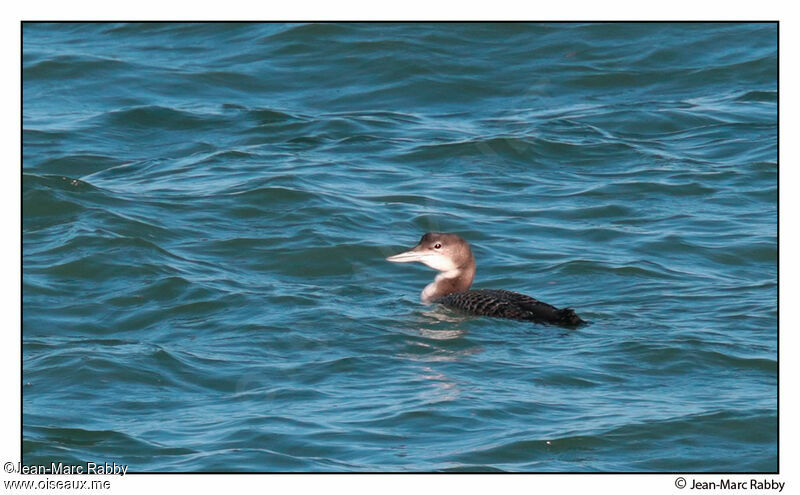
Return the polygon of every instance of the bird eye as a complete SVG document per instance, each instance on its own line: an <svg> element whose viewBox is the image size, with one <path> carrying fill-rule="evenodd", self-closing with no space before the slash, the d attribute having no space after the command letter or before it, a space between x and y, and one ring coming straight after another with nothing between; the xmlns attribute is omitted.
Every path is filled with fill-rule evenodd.
<svg viewBox="0 0 800 495"><path fill-rule="evenodd" d="M436 243L434 246L435 249L440 249L442 247L441 243Z"/></svg>

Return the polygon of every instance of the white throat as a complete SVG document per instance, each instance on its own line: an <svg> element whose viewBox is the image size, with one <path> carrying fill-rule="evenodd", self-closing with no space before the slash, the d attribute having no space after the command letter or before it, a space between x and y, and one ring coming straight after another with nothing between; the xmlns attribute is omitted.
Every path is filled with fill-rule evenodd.
<svg viewBox="0 0 800 495"><path fill-rule="evenodd" d="M421 301L426 304L431 303L437 298L436 296L440 284L446 280L458 278L461 274L461 270L456 268L448 271L441 272L435 277L434 281L425 287L421 294Z"/></svg>

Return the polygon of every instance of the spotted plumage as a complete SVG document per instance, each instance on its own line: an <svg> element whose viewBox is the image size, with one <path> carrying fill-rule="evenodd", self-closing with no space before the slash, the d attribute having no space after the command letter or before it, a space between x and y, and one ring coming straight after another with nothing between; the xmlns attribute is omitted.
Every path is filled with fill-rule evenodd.
<svg viewBox="0 0 800 495"><path fill-rule="evenodd" d="M499 289L478 289L456 292L452 293L434 301L449 308L470 314L513 319L570 326L580 325L584 321L570 308L560 309L531 297L517 292Z"/></svg>

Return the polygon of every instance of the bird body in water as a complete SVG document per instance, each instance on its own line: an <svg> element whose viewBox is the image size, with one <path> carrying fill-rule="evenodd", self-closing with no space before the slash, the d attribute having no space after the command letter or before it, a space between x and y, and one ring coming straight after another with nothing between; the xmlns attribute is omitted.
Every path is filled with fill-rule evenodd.
<svg viewBox="0 0 800 495"><path fill-rule="evenodd" d="M585 322L570 308L560 309L523 294L506 290L481 289L469 290L476 271L475 260L468 243L458 235L450 233L425 233L415 247L407 251L385 258L392 262L420 262L439 271L434 281L426 286L421 295L421 300L426 303L438 303L450 308L471 314L506 318L567 326L576 326Z"/></svg>

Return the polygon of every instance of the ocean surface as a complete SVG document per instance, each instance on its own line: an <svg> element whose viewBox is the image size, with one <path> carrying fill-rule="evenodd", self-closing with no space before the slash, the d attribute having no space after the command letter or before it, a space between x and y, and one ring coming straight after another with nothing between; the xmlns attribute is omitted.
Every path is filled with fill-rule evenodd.
<svg viewBox="0 0 800 495"><path fill-rule="evenodd" d="M22 454L24 464L118 462L133 472L262 471L774 472L778 469L777 374L777 24L566 24L47 24L25 23L22 28ZM463 315L420 303L419 294L436 273L421 264L392 264L384 258L412 246L428 231L456 232L470 242L479 265L474 288L509 288L576 311L590 324L574 329Z"/></svg>

